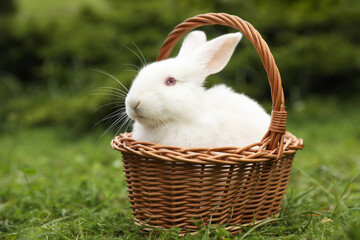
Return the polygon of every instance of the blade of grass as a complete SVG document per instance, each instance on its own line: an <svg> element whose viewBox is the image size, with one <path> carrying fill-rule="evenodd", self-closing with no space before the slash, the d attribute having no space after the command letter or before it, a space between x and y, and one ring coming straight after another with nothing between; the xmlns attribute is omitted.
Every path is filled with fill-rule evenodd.
<svg viewBox="0 0 360 240"><path fill-rule="evenodd" d="M248 236L255 230L260 227L271 222L282 220L284 219L282 218L272 218L274 219L269 219L262 222L254 226L248 231L243 235L241 236L240 240L242 240L246 238Z"/></svg>

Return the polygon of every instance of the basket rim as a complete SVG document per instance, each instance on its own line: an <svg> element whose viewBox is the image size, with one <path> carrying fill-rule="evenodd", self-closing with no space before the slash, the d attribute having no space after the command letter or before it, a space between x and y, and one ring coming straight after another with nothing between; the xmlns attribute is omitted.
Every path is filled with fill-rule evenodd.
<svg viewBox="0 0 360 240"><path fill-rule="evenodd" d="M283 145L271 150L267 148L270 142L269 138L265 139L259 142L243 147L228 146L209 148L202 147L190 148L184 148L176 146L162 145L150 142L146 142L138 141L132 138L132 133L126 133L121 134L113 139L111 143L112 148L121 152L134 154L140 157L157 159L168 162L179 162L197 164L236 164L254 162L262 162L273 161L291 155L295 154L297 150L303 149L304 145L302 139L295 136L289 132L286 132ZM279 155L280 149L284 150Z"/></svg>

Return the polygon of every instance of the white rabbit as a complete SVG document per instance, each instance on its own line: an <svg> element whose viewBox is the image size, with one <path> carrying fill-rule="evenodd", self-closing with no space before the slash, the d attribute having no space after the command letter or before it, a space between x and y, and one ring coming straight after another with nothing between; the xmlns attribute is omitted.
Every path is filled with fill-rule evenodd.
<svg viewBox="0 0 360 240"><path fill-rule="evenodd" d="M239 32L220 36L207 42L205 33L200 31L192 31L185 39L177 57L149 64L142 69L134 80L126 98L126 114L135 121L133 127L133 138L140 141L152 142L163 145L170 145L184 147L209 147L232 146L242 147L260 141L269 126L270 117L259 104L245 95L236 93L224 85L218 85L206 90L202 85L208 75L219 72L225 67L242 36Z"/></svg>

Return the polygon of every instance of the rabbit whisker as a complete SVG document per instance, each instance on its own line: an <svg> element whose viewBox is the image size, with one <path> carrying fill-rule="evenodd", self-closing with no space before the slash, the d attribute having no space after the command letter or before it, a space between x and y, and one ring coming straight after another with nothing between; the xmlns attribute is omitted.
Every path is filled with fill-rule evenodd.
<svg viewBox="0 0 360 240"><path fill-rule="evenodd" d="M121 95L117 93L103 92L95 92L90 95L104 95L116 97L114 98L117 99L119 98L123 100L127 97L125 95Z"/></svg>
<svg viewBox="0 0 360 240"><path fill-rule="evenodd" d="M124 103L121 102L121 104L116 105L110 108L111 109L119 109L119 107L124 108L124 112L126 112L126 105L125 107Z"/></svg>
<svg viewBox="0 0 360 240"><path fill-rule="evenodd" d="M109 97L106 99L114 101L122 100L120 101L124 102L125 99L125 97L115 96L113 97ZM89 95L106 95L111 96L111 95L104 93L94 93ZM124 105L126 104L122 103L121 106L126 106Z"/></svg>
<svg viewBox="0 0 360 240"><path fill-rule="evenodd" d="M142 69L140 67L134 64L122 64L122 66L130 66L135 68L138 70L136 72L140 71Z"/></svg>
<svg viewBox="0 0 360 240"><path fill-rule="evenodd" d="M113 79L117 82L128 92L129 90L124 84L115 77L112 75L103 70L95 68L91 68L89 69L105 75Z"/></svg>
<svg viewBox="0 0 360 240"><path fill-rule="evenodd" d="M130 128L133 123L133 120L128 117L126 117L125 123L126 123L124 127L123 128L122 130L121 127L117 133L117 135L122 131L126 131Z"/></svg>
<svg viewBox="0 0 360 240"><path fill-rule="evenodd" d="M122 98L120 99L125 99L126 97L126 95L122 93L117 92L112 90L100 90L93 92L96 94L101 94L113 96L118 96Z"/></svg>
<svg viewBox="0 0 360 240"><path fill-rule="evenodd" d="M136 42L132 42L132 43L136 48L141 55L143 60L146 66L147 62L146 59L144 55L140 49L137 45L137 44L134 43Z"/></svg>
<svg viewBox="0 0 360 240"><path fill-rule="evenodd" d="M120 114L119 113L123 112L125 108L121 108L107 115L95 124L94 127L98 125L100 123L105 121L109 119L116 118L114 117L122 115Z"/></svg>
<svg viewBox="0 0 360 240"><path fill-rule="evenodd" d="M138 74L139 71L131 69L127 69L123 71L132 72L133 72L137 74Z"/></svg>
<svg viewBox="0 0 360 240"><path fill-rule="evenodd" d="M123 47L130 51L135 55L137 56L137 57L140 61L143 67L144 66L146 65L146 64L143 59L139 56L139 54L135 52L135 51L128 47L124 45L122 45Z"/></svg>
<svg viewBox="0 0 360 240"><path fill-rule="evenodd" d="M124 94L125 94L129 93L125 91L114 87L100 87L100 89L104 89L111 90Z"/></svg>
<svg viewBox="0 0 360 240"><path fill-rule="evenodd" d="M119 135L120 131L121 132L127 131L132 123L132 120L125 114L123 114L122 117L125 117L125 121L123 121L123 122L120 126L116 131L114 136L112 137L114 138Z"/></svg>
<svg viewBox="0 0 360 240"><path fill-rule="evenodd" d="M113 122L103 133L99 138L99 140L101 139L112 129L119 123L123 120L124 116L124 115L120 117Z"/></svg>
<svg viewBox="0 0 360 240"><path fill-rule="evenodd" d="M123 106L123 102L121 101L117 101L119 102L113 102L105 104L102 105L97 108L92 112L94 112L98 111L98 110L107 106L116 105L114 106L110 109L117 108L119 106Z"/></svg>

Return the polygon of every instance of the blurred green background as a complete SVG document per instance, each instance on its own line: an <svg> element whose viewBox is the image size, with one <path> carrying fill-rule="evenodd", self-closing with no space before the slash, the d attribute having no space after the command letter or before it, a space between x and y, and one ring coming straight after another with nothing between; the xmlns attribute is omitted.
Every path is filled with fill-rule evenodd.
<svg viewBox="0 0 360 240"><path fill-rule="evenodd" d="M111 0L68 0L58 1L36 0L3 0L0 6L0 99L2 103L0 110L1 131L8 131L21 125L28 127L39 125L66 125L78 131L86 131L109 112L109 107L93 113L94 109L111 100L106 96L89 95L100 86L117 86L114 80L90 70L90 68L99 68L113 75L129 86L134 75L126 64L142 65L140 61L127 47L136 51L133 41L141 50L149 63L154 61L162 42L175 25L189 17L205 12L225 12L239 16L253 24L269 45L281 72L288 106L313 96L331 96L339 99L350 99L360 92L360 2L356 0L287 1L283 0L270 1L262 0L247 2L231 0L210 1L170 0L125 1ZM243 39L227 68L220 74L210 77L208 85L223 82L261 101L268 101L270 93L265 73L256 52L248 41ZM215 37L233 29L221 27L204 27L210 37Z"/></svg>
<svg viewBox="0 0 360 240"><path fill-rule="evenodd" d="M108 95L94 94L102 87L120 87L112 78L90 69L99 69L108 72L129 87L135 75L133 64L141 67L141 61L132 51L138 51L134 43L139 47L148 62L154 61L162 43L175 25L192 16L208 12L224 12L236 15L250 22L261 34L270 47L282 76L288 112L288 129L305 142L307 148L297 153L284 208L277 224L246 233L254 239L273 239L281 236L285 239L360 239L360 187L357 183L360 172L360 107L360 0L354 0L259 0L249 1L227 0L60 0L1 0L0 11L0 239L45 239L52 236L56 239L99 239L116 238L143 239L133 222L127 198L120 154L110 148L109 143L117 130L106 131L113 121L100 121L114 110L112 103L119 100ZM260 101L270 113L270 93L265 71L256 52L248 40L243 39L225 70L208 78L207 87L221 82ZM234 30L224 27L207 26L202 29L212 38ZM223 240L230 235L217 229L217 236ZM206 231L203 239L217 239Z"/></svg>

